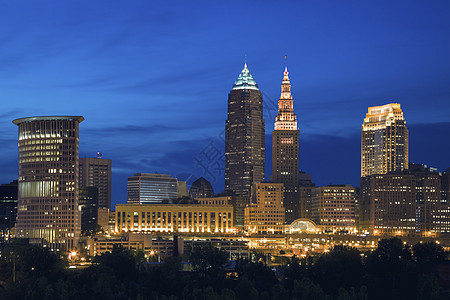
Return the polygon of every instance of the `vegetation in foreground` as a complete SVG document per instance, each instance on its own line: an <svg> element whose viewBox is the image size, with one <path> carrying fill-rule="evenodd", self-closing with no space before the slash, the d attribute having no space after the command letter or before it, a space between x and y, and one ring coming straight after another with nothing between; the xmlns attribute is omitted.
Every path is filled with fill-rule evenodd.
<svg viewBox="0 0 450 300"><path fill-rule="evenodd" d="M328 253L315 257L311 256L301 260L294 256L275 272L261 262L237 261L235 269L230 269L227 265L228 254L209 245L195 247L186 257L193 267L191 272L182 271L182 257L167 258L162 264L146 264L143 253L117 248L111 252L95 258L92 266L82 270L70 270L66 268L67 262L61 259L55 254L41 248L6 244L1 246L0 269L0 299L171 299L247 299L341 299L450 299L450 291L438 282L436 275L436 265L446 265L446 254L441 246L435 243L416 244L412 248L404 244L397 238L381 240L376 251L363 255L355 248L344 246L336 246Z"/></svg>

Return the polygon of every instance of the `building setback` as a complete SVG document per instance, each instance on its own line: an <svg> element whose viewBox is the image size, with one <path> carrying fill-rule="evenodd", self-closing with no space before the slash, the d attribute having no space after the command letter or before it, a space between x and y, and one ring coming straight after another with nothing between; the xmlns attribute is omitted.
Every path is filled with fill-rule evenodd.
<svg viewBox="0 0 450 300"><path fill-rule="evenodd" d="M297 119L293 107L293 98L291 94L291 86L288 74L287 67L284 72L284 75L281 87L281 94L278 103L278 113L275 119L274 129L272 132L272 169L271 182L283 183L284 187L284 205L286 212L286 222L291 223L296 219L301 217L301 211L298 188L299 182L299 131L297 125Z"/></svg>
<svg viewBox="0 0 450 300"><path fill-rule="evenodd" d="M85 119L80 116L46 116L16 119L12 122L18 126L18 150L19 154L18 163L19 174L18 181L18 206L16 230L16 237L43 239L51 249L60 249L69 251L77 248L80 234L80 216L78 208L78 182L79 144L79 123Z"/></svg>
<svg viewBox="0 0 450 300"><path fill-rule="evenodd" d="M408 169L409 155L409 147L408 142L409 136L402 110L399 103L392 103L381 106L369 107L368 111L362 125L361 138L361 177L369 176L375 174L385 174L392 171L400 171Z"/></svg>
<svg viewBox="0 0 450 300"><path fill-rule="evenodd" d="M225 190L230 192L237 196L251 197L251 187L256 183L264 181L265 153L265 125L263 117L263 102L262 95L246 64L234 84L228 96L228 115L225 127Z"/></svg>

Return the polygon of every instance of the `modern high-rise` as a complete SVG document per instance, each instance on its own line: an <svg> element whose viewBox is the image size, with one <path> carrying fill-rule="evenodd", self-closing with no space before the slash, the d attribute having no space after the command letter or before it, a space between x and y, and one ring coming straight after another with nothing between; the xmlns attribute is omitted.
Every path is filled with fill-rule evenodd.
<svg viewBox="0 0 450 300"><path fill-rule="evenodd" d="M111 159L104 159L100 156L97 158L79 158L79 179L80 187L96 187L98 190L98 207L111 209Z"/></svg>
<svg viewBox="0 0 450 300"><path fill-rule="evenodd" d="M366 116L362 125L361 138L361 177L369 176L375 174L385 174L392 171L401 171L408 168L408 161L409 163L408 152L409 148L408 143L409 136L402 110L399 103L392 103L381 106L369 107Z"/></svg>
<svg viewBox="0 0 450 300"><path fill-rule="evenodd" d="M298 192L299 158L299 131L297 125L297 121L293 106L293 98L291 94L291 87L288 70L285 67L284 75L281 87L281 94L278 103L278 113L275 119L274 130L272 133L272 170L271 181L276 182L283 183L284 187L284 204L286 211L286 222L290 223L301 216L300 209L300 204Z"/></svg>
<svg viewBox="0 0 450 300"><path fill-rule="evenodd" d="M80 116L44 116L17 119L12 122L18 126L18 148L19 152L18 163L18 206L16 232L16 237L42 239L52 249L58 249L69 251L77 248L80 234L80 214L78 206L78 182L79 144L79 123L85 119Z"/></svg>
<svg viewBox="0 0 450 300"><path fill-rule="evenodd" d="M167 204L172 203L177 199L178 189L178 182L177 178L172 178L170 175L164 174L135 173L134 176L128 177L127 190L127 204Z"/></svg>
<svg viewBox="0 0 450 300"><path fill-rule="evenodd" d="M228 96L228 115L225 127L225 190L237 196L251 197L251 187L256 183L264 181L265 153L265 123L263 117L263 103L262 94L245 64L241 72Z"/></svg>

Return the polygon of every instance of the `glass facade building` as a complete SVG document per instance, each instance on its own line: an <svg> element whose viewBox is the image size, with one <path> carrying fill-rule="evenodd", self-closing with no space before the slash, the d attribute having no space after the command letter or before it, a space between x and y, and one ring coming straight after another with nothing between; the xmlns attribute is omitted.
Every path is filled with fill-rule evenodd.
<svg viewBox="0 0 450 300"><path fill-rule="evenodd" d="M245 64L228 97L228 115L225 127L225 190L237 196L251 197L251 189L254 184L264 181L265 153L265 123L263 117L263 103L262 94Z"/></svg>
<svg viewBox="0 0 450 300"><path fill-rule="evenodd" d="M392 103L381 106L369 107L362 126L361 139L361 177L369 176L375 174L385 174L392 171L400 171L408 169L409 157L409 134L400 104L396 103Z"/></svg>
<svg viewBox="0 0 450 300"><path fill-rule="evenodd" d="M173 203L177 198L177 190L178 182L177 178L172 178L170 175L162 174L135 173L134 176L128 177L127 190L127 204L166 204Z"/></svg>
<svg viewBox="0 0 450 300"><path fill-rule="evenodd" d="M68 251L76 249L80 234L80 214L78 206L78 174L79 152L79 123L85 119L80 116L46 116L16 119L12 122L18 126L18 148L19 152L18 165L19 172L18 183L18 206L16 230L16 237L43 239L45 244L54 249L60 249Z"/></svg>

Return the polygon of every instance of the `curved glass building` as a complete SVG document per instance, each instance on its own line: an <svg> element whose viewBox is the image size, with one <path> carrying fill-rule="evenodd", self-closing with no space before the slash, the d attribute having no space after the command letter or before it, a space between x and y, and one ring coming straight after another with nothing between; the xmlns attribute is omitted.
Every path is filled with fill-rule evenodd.
<svg viewBox="0 0 450 300"><path fill-rule="evenodd" d="M16 237L40 239L43 244L56 250L71 251L77 249L80 232L80 213L78 207L78 174L79 152L79 123L85 119L81 116L44 116L17 119L12 122L18 126L18 148L19 152L18 163L18 208L16 230Z"/></svg>

